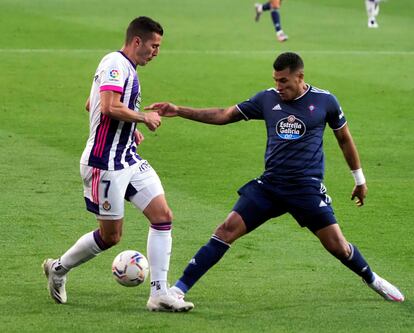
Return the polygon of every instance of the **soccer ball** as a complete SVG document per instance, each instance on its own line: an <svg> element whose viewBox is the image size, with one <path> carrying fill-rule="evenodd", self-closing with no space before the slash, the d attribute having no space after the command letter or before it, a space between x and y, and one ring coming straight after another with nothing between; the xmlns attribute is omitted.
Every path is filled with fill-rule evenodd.
<svg viewBox="0 0 414 333"><path fill-rule="evenodd" d="M130 287L137 286L143 283L146 279L149 273L149 265L147 260L145 256L139 252L134 250L127 250L118 254L115 258L112 264L112 273L115 280L120 284L124 286Z"/></svg>

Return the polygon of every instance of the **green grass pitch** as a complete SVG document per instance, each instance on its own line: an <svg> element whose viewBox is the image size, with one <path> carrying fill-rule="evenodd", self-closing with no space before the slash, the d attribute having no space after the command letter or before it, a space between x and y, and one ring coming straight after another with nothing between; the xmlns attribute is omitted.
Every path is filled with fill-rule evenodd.
<svg viewBox="0 0 414 333"><path fill-rule="evenodd" d="M268 12L264 14L259 23L254 22L253 1L210 0L206 1L118 0L0 0L0 147L1 157L0 180L1 229L0 332L414 332L413 169L414 125L413 108L414 78L413 1L407 0L382 2L378 29L368 29L364 1L320 0L285 1L281 10L283 28L290 38L285 44L277 43ZM60 307L49 299L40 265L44 258L58 256L83 234L97 227L94 218L84 208L78 162L87 137L88 119L84 106L98 61L107 52L121 47L126 26L137 15L147 15L159 20L166 30L160 56L139 72L143 88L143 105L162 100L196 106L229 106L247 99L258 91L272 86L272 63L279 51L298 51L304 57L306 82L335 93L341 103L360 152L369 188L366 206L357 209L350 199L353 180L329 128L325 134L326 184L333 199L337 217L347 238L358 245L374 270L400 287L406 295L407 301L399 305L386 302L362 284L361 280L324 251L315 237L288 216L272 221L235 243L227 255L192 289L187 298L196 304L194 311L187 314L150 313L145 309L149 284L134 289L121 287L112 280L110 266L115 255L122 250L135 248L145 252L148 225L143 216L127 205L124 237L119 245L70 273L67 286L69 303ZM179 277L188 260L208 239L217 224L225 218L237 198L236 189L262 172L266 130L261 122L241 122L220 128L179 119L165 119L158 132L152 133L141 127L146 137L140 151L159 173L175 216L170 277L172 283Z"/></svg>

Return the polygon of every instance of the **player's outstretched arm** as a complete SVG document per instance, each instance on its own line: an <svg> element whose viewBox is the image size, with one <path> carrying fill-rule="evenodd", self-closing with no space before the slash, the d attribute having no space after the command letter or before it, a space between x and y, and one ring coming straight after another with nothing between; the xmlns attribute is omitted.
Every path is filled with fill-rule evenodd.
<svg viewBox="0 0 414 333"><path fill-rule="evenodd" d="M236 106L232 106L227 108L198 108L200 109L184 106L178 106L171 103L165 102L160 103L155 103L145 108L145 110L150 110L158 112L162 116L170 117L177 116L188 119L200 122L209 124L222 125L238 121L243 119L241 113L237 110Z"/></svg>
<svg viewBox="0 0 414 333"><path fill-rule="evenodd" d="M344 125L341 129L334 131L336 138L344 156L347 163L350 168L355 181L355 185L352 192L351 197L352 201L356 198L356 206L362 206L364 202L368 190L361 166L359 155L351 134L349 130L348 125Z"/></svg>

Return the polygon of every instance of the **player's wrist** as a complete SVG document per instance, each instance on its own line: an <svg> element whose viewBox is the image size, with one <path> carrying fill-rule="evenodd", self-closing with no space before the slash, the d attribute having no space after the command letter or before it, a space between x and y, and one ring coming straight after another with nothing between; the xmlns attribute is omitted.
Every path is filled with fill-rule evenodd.
<svg viewBox="0 0 414 333"><path fill-rule="evenodd" d="M355 182L355 186L356 184L357 186L362 185L366 183L366 180L362 170L362 168L358 168L360 169L352 170L351 171L351 172Z"/></svg>

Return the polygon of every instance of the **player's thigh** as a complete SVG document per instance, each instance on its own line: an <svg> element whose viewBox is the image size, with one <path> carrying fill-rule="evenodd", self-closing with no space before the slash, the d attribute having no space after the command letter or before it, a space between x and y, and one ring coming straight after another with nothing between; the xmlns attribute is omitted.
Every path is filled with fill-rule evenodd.
<svg viewBox="0 0 414 333"><path fill-rule="evenodd" d="M98 219L107 220L118 220L123 218L124 214L124 195L130 179L131 177L131 171L129 168L115 171L103 170L83 165L81 165L81 175L83 180L84 190L84 196L87 210L95 214Z"/></svg>
<svg viewBox="0 0 414 333"><path fill-rule="evenodd" d="M168 205L164 194L160 194L152 199L143 211L144 214L147 218L152 224L157 224L161 223L172 222L173 216L172 212Z"/></svg>
<svg viewBox="0 0 414 333"><path fill-rule="evenodd" d="M146 169L142 170L138 170L131 178L126 191L125 195L125 199L129 201L137 208L143 212L151 202L153 200L158 197L162 197L157 199L161 205L160 210L166 210L168 207L164 195L164 190L162 185L160 179L154 169L146 162Z"/></svg>
<svg viewBox="0 0 414 333"><path fill-rule="evenodd" d="M237 212L241 217L246 226L246 233L247 233L255 229L265 222L270 219L284 214L286 210L283 206L282 202L277 200L266 188L265 184L259 180L256 179L249 182L239 189L238 193L240 196L233 208L233 211Z"/></svg>
<svg viewBox="0 0 414 333"><path fill-rule="evenodd" d="M337 223L332 206L331 207L332 199L327 194L327 190L323 184L319 182L316 182L312 184L305 184L297 187L300 189L294 190L294 193L285 192L284 196L289 212L295 219L301 227L306 227L314 233L319 230L326 227Z"/></svg>
<svg viewBox="0 0 414 333"><path fill-rule="evenodd" d="M270 4L271 8L279 9L281 5L281 0L270 0Z"/></svg>

